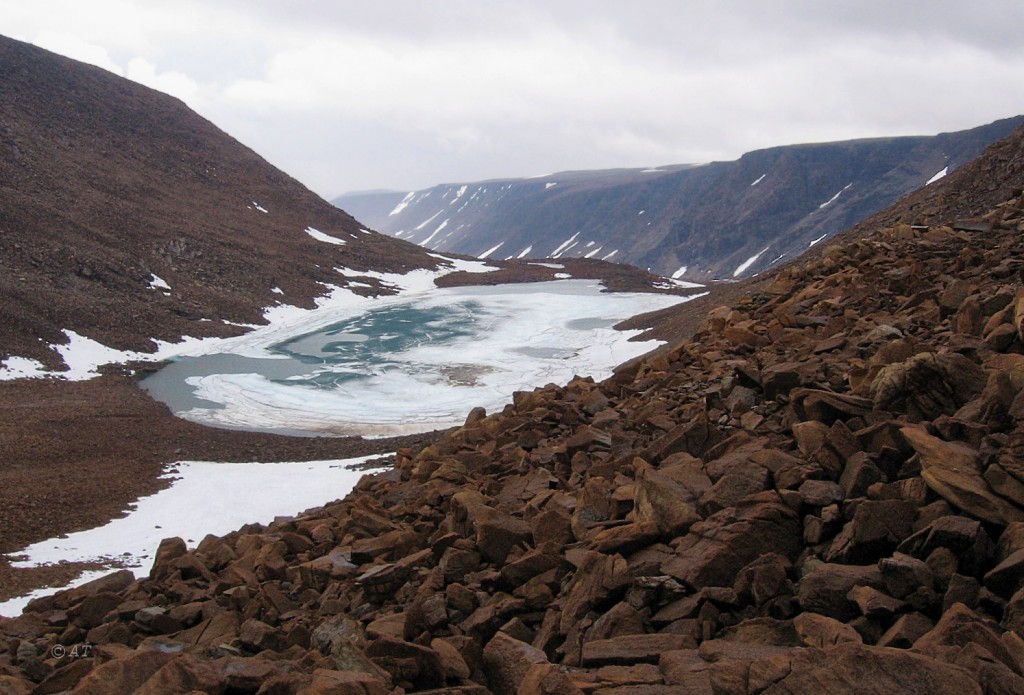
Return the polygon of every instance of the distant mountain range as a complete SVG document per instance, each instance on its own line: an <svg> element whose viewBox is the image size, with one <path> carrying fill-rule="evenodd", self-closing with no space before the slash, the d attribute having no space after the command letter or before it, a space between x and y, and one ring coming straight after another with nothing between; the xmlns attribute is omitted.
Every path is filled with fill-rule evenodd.
<svg viewBox="0 0 1024 695"><path fill-rule="evenodd" d="M1024 115L968 130L931 136L883 138L777 147L747 153L736 161L652 168L565 172L543 177L448 184L413 192L364 192L342 195L332 202L371 228L437 250L495 259L588 257L633 264L662 275L699 281L745 277L799 256L810 247L889 206L903 196L934 181L977 157L989 144L1010 134L1024 119Z"/></svg>

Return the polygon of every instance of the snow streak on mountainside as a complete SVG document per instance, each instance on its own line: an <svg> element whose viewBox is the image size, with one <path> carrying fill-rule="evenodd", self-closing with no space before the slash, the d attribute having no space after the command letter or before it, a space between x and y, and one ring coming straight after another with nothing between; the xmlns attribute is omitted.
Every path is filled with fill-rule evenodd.
<svg viewBox="0 0 1024 695"><path fill-rule="evenodd" d="M735 161L647 169L565 172L543 177L441 185L420 191L344 195L332 201L370 227L432 249L494 259L586 257L630 263L664 275L694 279L744 277L796 257L815 243L854 224L977 157L989 144L1009 134L1024 118L1016 117L970 130L933 136L888 138L822 144L786 146L751 152Z"/></svg>

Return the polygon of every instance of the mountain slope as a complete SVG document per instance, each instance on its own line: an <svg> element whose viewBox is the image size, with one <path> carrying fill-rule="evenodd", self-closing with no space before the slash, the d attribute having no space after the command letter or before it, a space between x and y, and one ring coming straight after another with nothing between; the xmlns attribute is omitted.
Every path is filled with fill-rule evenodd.
<svg viewBox="0 0 1024 695"><path fill-rule="evenodd" d="M423 449L399 451L394 470L364 478L346 499L188 546L180 537L161 542L148 578L121 572L31 603L22 617L0 621L0 651L12 693L72 686L81 692L213 692L440 692L477 693L688 692L699 693L927 693L941 695L1024 692L1024 464L1024 301L1019 272L1024 249L1023 128L945 186L914 195L915 217L933 221L928 229L903 223L844 236L825 253L788 265L731 306L712 311L695 337L621 368L603 383L584 378L523 393L499 413L472 412L464 424ZM80 642L83 632L99 652L95 662L43 657ZM968 208L986 224L960 224L956 218Z"/></svg>
<svg viewBox="0 0 1024 695"><path fill-rule="evenodd" d="M695 279L744 277L796 257L821 240L852 225L933 179L974 159L988 144L1010 133L1024 118L1016 117L974 129L928 137L901 137L779 147L748 153L736 161L646 170L569 172L536 179L497 180L470 184L448 184L404 195L392 193L353 194L336 198L335 203L375 229L436 249L497 258L518 257L583 256L630 263L659 273Z"/></svg>
<svg viewBox="0 0 1024 695"><path fill-rule="evenodd" d="M362 230L359 224L171 97L112 74L0 36L0 296L0 357L15 354L56 362L44 343L63 343L66 328L119 348L153 349L149 338L173 340L184 334L200 336L238 332L220 321L259 322L260 308L280 301L306 306L325 289L321 283L344 284L335 266L392 271L435 266L438 261L411 244ZM337 240L334 244L309 235L309 227Z"/></svg>

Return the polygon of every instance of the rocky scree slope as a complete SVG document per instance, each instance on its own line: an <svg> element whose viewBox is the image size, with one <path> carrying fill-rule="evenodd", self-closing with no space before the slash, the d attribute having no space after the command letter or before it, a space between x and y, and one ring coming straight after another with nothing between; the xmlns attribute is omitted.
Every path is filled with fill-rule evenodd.
<svg viewBox="0 0 1024 695"><path fill-rule="evenodd" d="M693 339L624 367L603 383L581 378L520 394L500 413L471 412L465 424L426 448L401 451L393 471L365 478L347 498L287 519L205 539L192 551L179 538L163 541L149 577L137 581L126 571L32 602L23 616L0 622L0 684L7 692L142 693L386 693L395 691L449 693L875 693L990 694L1024 691L1024 195L1020 186L979 220L879 228L802 266L790 267L733 306L714 309ZM1024 162L1024 131L1009 145Z"/></svg>
<svg viewBox="0 0 1024 695"><path fill-rule="evenodd" d="M332 201L379 230L436 249L492 258L539 257L587 257L629 263L668 277L686 268L681 278L698 281L746 277L798 257L814 243L850 227L946 171L952 171L977 157L989 144L1004 137L1024 121L1020 116L969 130L924 137L900 137L778 147L747 153L736 161L643 170L564 172L545 177L443 185L410 193L347 194Z"/></svg>
<svg viewBox="0 0 1024 695"><path fill-rule="evenodd" d="M152 350L151 338L175 340L184 334L197 336L235 334L240 329L222 324L221 319L247 323L261 322L260 309L282 301L311 308L313 297L325 293L323 283L345 285L335 267L398 272L439 263L420 248L385 236L363 231L359 224L171 97L109 73L0 36L0 295L0 357L18 355L39 358L56 367L60 360L45 344L67 342L61 330L70 329L121 349ZM336 240L336 244L315 239L305 231L309 226ZM154 276L171 287L154 286Z"/></svg>

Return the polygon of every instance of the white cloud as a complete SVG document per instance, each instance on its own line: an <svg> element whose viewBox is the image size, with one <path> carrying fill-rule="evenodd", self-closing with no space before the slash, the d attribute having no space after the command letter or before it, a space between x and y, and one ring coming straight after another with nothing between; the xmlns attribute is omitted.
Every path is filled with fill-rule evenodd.
<svg viewBox="0 0 1024 695"><path fill-rule="evenodd" d="M837 6L804 0L757 3L728 0L712 2L569 0L551 4L533 0L499 6L465 0L431 3L400 0L374 4L255 1L242 6L226 0L184 0L173 5L97 0L86 6L70 0L37 0L14 8L3 29L178 96L236 137L325 196L357 188L417 188L440 182L535 174L563 169L653 165L734 158L751 149L789 143L962 129L1018 113L1024 103L1024 46L1015 31L1024 21L1024 5L1016 0L932 1L927 9L877 0Z"/></svg>

